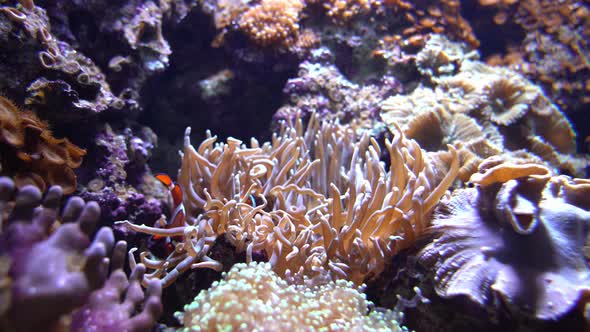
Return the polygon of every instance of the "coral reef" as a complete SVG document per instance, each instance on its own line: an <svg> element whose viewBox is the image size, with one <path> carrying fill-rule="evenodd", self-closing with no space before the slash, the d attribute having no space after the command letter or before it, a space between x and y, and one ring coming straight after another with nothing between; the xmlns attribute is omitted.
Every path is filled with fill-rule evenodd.
<svg viewBox="0 0 590 332"><path fill-rule="evenodd" d="M477 164L485 158L503 153L515 153L526 159L540 158L554 167L568 173L580 176L585 174L588 160L583 156L574 156L576 149L576 135L567 118L545 95L542 90L517 73L508 69L488 66L474 59L477 55L471 52L462 54L461 46L450 44L444 36L434 35L415 59L419 70L434 86L421 85L408 94L392 96L381 103L383 122L390 126L399 125L407 136L418 141L423 148L432 152L445 148L447 144L454 144L459 151L461 162L460 179L466 181L477 168Z"/></svg>
<svg viewBox="0 0 590 332"><path fill-rule="evenodd" d="M589 1L509 0L137 0L93 1L3 0L0 5L0 174L12 177L0 179L0 331L98 331L241 330L406 330L400 323L418 331L511 330L590 330L588 201L589 180L569 178L587 176L590 164L582 145L590 143L588 100L590 66L588 61ZM76 194L62 206L61 197Z"/></svg>
<svg viewBox="0 0 590 332"><path fill-rule="evenodd" d="M454 180L458 170L456 151L450 146L448 172L443 176L414 141L406 139L400 131L392 141L386 141L390 170L380 161L381 149L366 133L357 136L351 127L328 122L319 123L313 114L305 131L299 117L292 123L286 123L272 141L261 145L253 139L249 148L237 140L230 138L226 144L215 144L216 137L209 137L196 149L189 143L190 128L186 131L183 159L178 181L185 194L184 203L187 218L184 225L171 228L155 228L124 221L122 225L135 231L160 236L181 238L174 251L167 258L156 258L148 252L141 253L141 262L154 271L148 277L160 278L167 287L182 273L191 268L209 268L220 270L222 265L207 255L217 236L222 235L239 251L246 251L247 259L251 261L253 252L265 252L275 272L294 283L316 284L322 280L344 278L358 284L379 274L390 257L412 244L427 225L429 213Z"/></svg>
<svg viewBox="0 0 590 332"><path fill-rule="evenodd" d="M67 138L57 139L52 134L47 123L41 120L32 112L19 110L11 101L4 97L0 96L0 168L2 174L14 176L18 187L30 184L36 185L44 192L48 186L60 185L65 194L70 194L76 190L77 182L76 176L73 170L79 167L86 152L85 150L71 143Z"/></svg>
<svg viewBox="0 0 590 332"><path fill-rule="evenodd" d="M273 271L268 263L259 263L253 262L249 264L236 264L226 275L224 272L224 279L214 284L210 289L202 291L190 304L186 305L182 313L176 315L185 327L179 331L205 330L209 331L252 330L262 327L273 330L312 331L328 330L335 331L359 330L366 331L407 331L400 324L403 317L400 313L389 310L370 310L367 315L369 303L365 297L352 283L341 280L313 288L302 286L290 286ZM244 314L244 308L248 308L248 314Z"/></svg>
<svg viewBox="0 0 590 332"><path fill-rule="evenodd" d="M343 75L334 63L334 56L327 48L320 48L313 51L309 60L303 61L299 66L298 77L289 79L286 83L283 92L289 99L289 104L282 106L274 115L273 120L277 123L281 120L292 121L299 113L306 117L314 111L321 120L331 120L338 119L340 123L349 123L354 119L358 129L366 130L375 136L379 136L385 129L379 118L379 103L387 97L399 92L401 84L392 77L388 76L382 77L380 81L373 84L359 84L352 82Z"/></svg>
<svg viewBox="0 0 590 332"><path fill-rule="evenodd" d="M561 175L555 175L545 165L528 163L515 164L496 157L485 160L471 179L475 187L456 191L450 199L442 202L431 224L435 238L420 254L421 262L434 269L434 281L437 293L443 297L466 296L469 300L482 306L491 307L505 306L514 312L519 312L544 320L556 320L571 310L582 307L588 300L590 270L585 250L587 243L590 218L588 195L590 191L590 182L585 179L574 179Z"/></svg>

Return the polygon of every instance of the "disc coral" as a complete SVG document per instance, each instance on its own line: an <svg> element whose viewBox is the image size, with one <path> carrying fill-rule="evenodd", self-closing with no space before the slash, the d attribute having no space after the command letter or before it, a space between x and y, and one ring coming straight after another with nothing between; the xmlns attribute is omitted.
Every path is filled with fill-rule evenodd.
<svg viewBox="0 0 590 332"><path fill-rule="evenodd" d="M539 164L515 164L504 162L499 158L491 158L481 163L479 172L471 176L475 187L456 191L451 199L442 203L435 216L431 230L436 238L420 252L420 260L426 265L434 268L434 282L437 293L444 298L462 295L481 306L496 306L501 302L512 310L545 320L557 319L578 306L584 307L588 300L590 292L590 269L584 251L590 228L590 200L590 182L585 179L574 179L561 175L555 176L546 166Z"/></svg>

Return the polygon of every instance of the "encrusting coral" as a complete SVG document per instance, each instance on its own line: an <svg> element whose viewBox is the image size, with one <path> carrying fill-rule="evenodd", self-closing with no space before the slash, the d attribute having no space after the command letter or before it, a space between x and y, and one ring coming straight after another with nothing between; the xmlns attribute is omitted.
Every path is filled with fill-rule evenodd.
<svg viewBox="0 0 590 332"><path fill-rule="evenodd" d="M253 262L249 264L237 264L225 275L223 280L214 283L210 289L202 291L192 302L184 307L185 312L175 314L184 326L180 331L250 331L254 330L275 331L283 330L296 331L406 331L400 324L403 314L390 310L372 310L367 314L370 303L353 283L341 280L314 288L290 285L273 272L269 264Z"/></svg>
<svg viewBox="0 0 590 332"><path fill-rule="evenodd" d="M326 280L343 278L359 284L381 272L390 257L411 245L428 224L430 212L456 177L458 166L456 151L450 146L448 172L443 176L415 141L406 139L399 130L392 141L386 140L386 152L381 150L377 142L366 134L356 135L352 127L330 122L319 123L313 114L305 131L301 119L283 125L279 133L274 135L272 141L260 145L254 138L248 148L238 140L230 138L226 143L215 143L216 137L209 136L196 150L189 142L190 127L186 132L183 156L178 182L184 193L184 205L187 217L183 226L170 228L154 228L123 221L122 225L136 231L161 236L183 238L168 257L159 258L146 251L140 254L141 262L154 271L147 278L160 278L165 286L169 285L183 272L191 268L209 268L220 270L222 266L207 255L216 238L222 234L239 251L246 251L247 260L251 261L254 252L265 252L274 271L293 283L316 284ZM383 152L388 154L389 171L380 159Z"/></svg>
<svg viewBox="0 0 590 332"><path fill-rule="evenodd" d="M434 268L434 282L437 293L443 297L464 296L483 307L498 307L501 303L514 312L519 312L544 320L558 319L575 308L583 308L590 296L590 269L585 255L590 227L590 181L554 174L544 165L531 163L517 164L495 157L485 160L471 179L475 187L455 191L451 199L443 201L435 214L431 230L436 238L423 249L419 256L423 264Z"/></svg>
<svg viewBox="0 0 590 332"><path fill-rule="evenodd" d="M65 194L70 194L76 190L76 176L73 170L81 165L85 150L71 143L67 138L59 139L53 137L48 124L39 119L35 114L29 111L21 111L7 98L0 96L0 142L1 170L2 174L15 176L17 186L21 187L27 184L33 184L37 186L43 191L50 185L60 185Z"/></svg>
<svg viewBox="0 0 590 332"><path fill-rule="evenodd" d="M476 60L477 54L448 41L444 36L433 35L416 58L417 68L434 87L421 85L408 94L390 97L381 103L383 121L390 126L399 125L407 136L417 140L427 151L437 151L452 143L459 151L461 163L460 179L466 181L477 168L477 164L485 158L503 153L519 154L526 159L540 158L557 169L579 176L586 172L587 160L582 156L576 156L576 135L565 115L546 97L541 89L512 70L489 66Z"/></svg>

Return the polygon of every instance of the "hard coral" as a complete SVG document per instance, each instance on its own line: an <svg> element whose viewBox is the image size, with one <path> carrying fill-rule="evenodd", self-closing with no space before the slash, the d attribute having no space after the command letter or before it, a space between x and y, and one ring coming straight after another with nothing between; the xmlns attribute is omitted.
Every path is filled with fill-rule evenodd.
<svg viewBox="0 0 590 332"><path fill-rule="evenodd" d="M3 177L0 180L0 201L2 220L0 238L0 253L3 258L8 256L10 266L8 275L13 282L9 285L10 299L8 309L0 318L0 325L4 329L12 331L34 331L49 330L56 325L61 317L86 302L91 291L100 287L106 278L105 262L114 244L113 232L108 228L99 229L92 241L90 236L93 232L100 214L98 206L94 203L86 203L78 197L70 198L61 214L59 204L63 193L60 187L52 186L42 200L41 192L35 187L29 185L15 191L15 184L11 179Z"/></svg>
<svg viewBox="0 0 590 332"><path fill-rule="evenodd" d="M384 163L380 161L381 147L365 133L357 136L352 128L331 122L320 123L313 114L306 131L300 118L293 123L286 123L272 141L261 145L253 139L249 148L231 137L227 143L215 143L216 137L209 137L196 149L189 143L190 128L186 133L182 164L178 181L183 190L187 220L183 227L160 229L124 222L125 227L155 235L182 238L175 251L165 258L157 258L144 251L140 256L143 263L155 271L147 277L162 278L165 286L169 285L183 272L190 268L206 267L220 270L222 265L207 256L216 238L222 234L239 251L246 251L247 260L251 262L253 253L264 252L269 258L273 270L291 282L312 284L328 279L347 279L359 284L381 272L389 259L399 251L412 245L428 223L430 212L457 175L458 167L456 152L450 147L448 173L442 176L415 141L406 139L400 131L392 141L386 141L390 170L386 171Z"/></svg>
<svg viewBox="0 0 590 332"><path fill-rule="evenodd" d="M278 45L279 46L287 47L295 42L299 31L299 21L302 9L304 8L303 2L299 0L263 0L258 4L253 6L243 13L237 23L241 30L247 34L254 42L262 46Z"/></svg>
<svg viewBox="0 0 590 332"><path fill-rule="evenodd" d="M289 79L284 86L283 93L289 97L289 103L278 110L274 116L275 123L281 120L293 121L299 114L306 116L314 112L319 119L332 121L336 119L343 124L354 122L356 129L369 131L372 136L380 136L386 128L380 120L378 112L380 102L386 97L399 92L401 85L396 79L390 76L385 76L380 80L371 84L360 84L352 81L344 75L334 63L334 55L326 48L322 47L313 51L310 60L303 61L299 66L298 77Z"/></svg>
<svg viewBox="0 0 590 332"><path fill-rule="evenodd" d="M584 254L590 222L589 202L590 182L585 179L572 179L566 176L555 176L547 167L540 164L515 164L504 162L499 158L491 158L482 163L479 170L471 179L476 187L457 191L449 201L444 201L436 213L431 230L436 238L420 254L420 260L435 269L434 281L437 293L443 297L464 296L481 306L496 308L501 302L515 312L520 312L544 320L556 319L578 306L583 308L590 293L590 271L588 259Z"/></svg>
<svg viewBox="0 0 590 332"><path fill-rule="evenodd" d="M65 194L70 194L76 190L76 176L73 170L81 165L83 157L86 151L68 141L67 138L59 139L53 137L48 125L37 117L34 113L27 111L21 111L7 98L0 96L0 148L2 159L2 173L16 176L17 185L21 187L27 184L33 184L44 190L51 185L60 185Z"/></svg>
<svg viewBox="0 0 590 332"><path fill-rule="evenodd" d="M113 130L107 123L97 134L95 138L96 148L89 157L94 157L94 167L87 179L86 186L81 188L81 197L88 201L97 201L101 207L102 216L101 221L105 224L112 224L115 220L127 219L137 222L151 225L162 215L162 205L158 198L165 198L165 189L161 188L153 176L147 163L153 150L157 144L157 136L147 127L143 127L138 130L127 127L122 130Z"/></svg>
<svg viewBox="0 0 590 332"><path fill-rule="evenodd" d="M406 329L400 326L401 314L390 310L378 311L373 309L367 314L370 304L362 293L350 282L343 281L331 282L325 285L313 288L302 286L290 286L271 270L269 263L253 263L247 264L237 264L224 276L224 280L214 283L210 289L202 291L191 304L186 305L183 312L176 315L185 327L179 331L202 331L259 330L320 331L324 330L337 331L361 330L366 331L405 331Z"/></svg>
<svg viewBox="0 0 590 332"><path fill-rule="evenodd" d="M125 98L119 98L113 94L103 72L92 60L75 49L68 43L60 39L53 34L47 13L43 8L34 5L31 9L6 7L0 7L0 21L4 30L0 39L7 59L1 64L3 72L7 73L0 81L0 87L15 96L26 98L26 103L39 112L43 111L45 117L55 122L66 123L89 117L112 107L120 110L126 103Z"/></svg>

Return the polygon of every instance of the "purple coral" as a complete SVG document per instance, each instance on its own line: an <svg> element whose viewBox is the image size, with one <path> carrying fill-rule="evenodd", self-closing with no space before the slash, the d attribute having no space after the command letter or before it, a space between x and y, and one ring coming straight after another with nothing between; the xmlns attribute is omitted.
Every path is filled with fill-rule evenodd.
<svg viewBox="0 0 590 332"><path fill-rule="evenodd" d="M163 309L160 298L162 289L159 280L149 280L145 294L141 286L141 281L145 273L145 266L141 264L136 265L128 279L123 270L124 260L128 245L123 241L119 241L114 251L111 263L111 273L104 286L91 294L87 303L72 314L71 331L76 332L89 331L100 332L120 332L149 331L155 324ZM135 314L136 308L143 303L143 307L139 313Z"/></svg>
<svg viewBox="0 0 590 332"><path fill-rule="evenodd" d="M110 126L106 125L104 129L97 134L96 141L98 148L95 155L96 167L96 178L89 181L86 190L81 194L84 199L98 202L102 211L102 221L108 225L117 220L127 219L139 223L150 225L162 215L162 205L154 196L164 196L158 191L159 187L152 176L147 162L157 143L157 136L147 127L141 129L138 134L129 128L124 129L122 133L115 132Z"/></svg>
<svg viewBox="0 0 590 332"><path fill-rule="evenodd" d="M437 293L443 297L465 296L470 300L482 306L495 308L501 303L513 311L544 320L558 319L579 305L583 306L589 300L584 294L590 293L590 271L587 258L584 254L585 242L590 232L590 204L588 197L590 190L590 181L562 176L551 176L551 172L544 166L533 164L518 165L502 164L487 169L484 162L471 181L476 182L476 187L457 191L449 201L443 203L435 216L432 230L438 237L421 252L420 258L426 265L434 267L434 280Z"/></svg>
<svg viewBox="0 0 590 332"><path fill-rule="evenodd" d="M12 179L2 177L0 181L0 205L3 215L8 215L7 219L2 220L2 232L0 236L0 254L11 262L8 274L12 282L10 290L11 302L7 311L0 319L1 324L12 331L35 331L46 330L57 324L60 317L86 302L91 291L101 286L105 281L107 274L107 258L114 244L113 232L108 228L101 228L91 241L91 237L100 214L100 209L95 202L86 203L78 197L70 197L60 217L59 209L62 192L60 187L53 185L43 199L40 190L33 186L26 186L16 192Z"/></svg>

